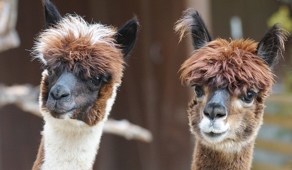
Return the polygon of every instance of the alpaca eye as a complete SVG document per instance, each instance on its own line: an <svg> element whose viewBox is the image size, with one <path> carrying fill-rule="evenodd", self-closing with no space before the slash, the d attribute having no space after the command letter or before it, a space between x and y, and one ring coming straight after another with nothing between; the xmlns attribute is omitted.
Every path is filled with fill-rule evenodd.
<svg viewBox="0 0 292 170"><path fill-rule="evenodd" d="M98 86L101 84L101 78L97 76L98 77L91 78L90 81L93 85Z"/></svg>
<svg viewBox="0 0 292 170"><path fill-rule="evenodd" d="M54 74L54 71L50 70L47 71L49 76L50 76Z"/></svg>
<svg viewBox="0 0 292 170"><path fill-rule="evenodd" d="M203 96L204 95L204 91L202 87L200 86L195 86L195 91L196 95L198 98Z"/></svg>
<svg viewBox="0 0 292 170"><path fill-rule="evenodd" d="M256 92L252 91L247 91L246 95L242 95L241 94L240 99L246 103L251 103L253 101L254 97L256 94Z"/></svg>

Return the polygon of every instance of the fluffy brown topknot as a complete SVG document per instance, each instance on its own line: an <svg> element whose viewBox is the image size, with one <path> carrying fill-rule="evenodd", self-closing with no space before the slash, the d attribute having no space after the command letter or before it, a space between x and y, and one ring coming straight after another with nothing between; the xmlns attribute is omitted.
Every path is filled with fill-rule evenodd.
<svg viewBox="0 0 292 170"><path fill-rule="evenodd" d="M39 35L35 45L33 53L35 58L38 58L48 70L52 70L61 72L68 71L72 72L79 77L86 79L103 74L111 77L113 81L119 83L122 76L122 72L124 68L124 61L122 51L118 46L115 41L116 29L99 24L89 24L79 16L69 15L64 18L56 25L47 29Z"/></svg>
<svg viewBox="0 0 292 170"><path fill-rule="evenodd" d="M180 70L182 82L187 85L196 85L201 86L206 85L213 88L228 88L230 92L235 94L244 93L250 89L257 89L262 91L265 93L269 92L274 82L274 75L263 59L256 54L257 47L257 43L249 39L231 40L217 39L208 43L203 47L195 51L195 53L187 60L183 63Z"/></svg>

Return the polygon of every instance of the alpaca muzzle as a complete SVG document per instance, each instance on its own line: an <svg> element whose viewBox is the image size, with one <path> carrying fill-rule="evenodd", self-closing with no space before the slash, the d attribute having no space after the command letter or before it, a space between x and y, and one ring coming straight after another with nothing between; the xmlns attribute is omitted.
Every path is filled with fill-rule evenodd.
<svg viewBox="0 0 292 170"><path fill-rule="evenodd" d="M213 93L212 97L211 98L204 108L203 113L203 118L200 123L199 125L202 135L208 140L212 142L219 142L224 139L229 129L229 125L226 121L228 114L227 107L227 103L229 99L229 94L227 89L216 89Z"/></svg>
<svg viewBox="0 0 292 170"><path fill-rule="evenodd" d="M47 109L49 110L53 117L58 117L63 114L70 112L75 109L74 108L74 104L72 94L71 92L74 87L76 83L76 79L74 75L70 73L63 73L58 79L55 85L50 89L48 98L46 104Z"/></svg>

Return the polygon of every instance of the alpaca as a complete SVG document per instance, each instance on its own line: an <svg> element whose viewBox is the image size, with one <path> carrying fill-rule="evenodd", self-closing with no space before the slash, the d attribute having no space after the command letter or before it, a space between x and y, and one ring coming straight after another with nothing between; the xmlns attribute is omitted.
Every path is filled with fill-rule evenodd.
<svg viewBox="0 0 292 170"><path fill-rule="evenodd" d="M55 169L66 170L88 170L93 168L93 164L98 150L103 128L115 99L117 89L120 85L125 63L125 58L131 50L136 40L138 25L136 17L130 20L118 30L116 28L99 24L89 24L81 17L77 15L68 15L62 17L54 5L48 0L44 0L44 5L46 25L46 29L40 33L34 45L32 55L42 63L44 67L40 88L40 95L39 100L41 112L45 122L41 142L36 160L33 166L33 170L51 170Z"/></svg>
<svg viewBox="0 0 292 170"><path fill-rule="evenodd" d="M284 50L284 42L287 38L288 34L276 24L272 27L259 43L250 39L228 40L218 38L213 41L203 21L197 11L193 9L187 9L179 21L175 24L175 31L180 33L180 41L187 31L191 32L193 44L195 50L191 57L186 60L182 65L180 69L180 77L183 84L194 87L194 91L195 95L189 105L188 114L190 129L196 139L192 165L192 170L246 170L251 168L253 149L256 137L263 120L264 107L264 101L269 94L274 81L274 75L271 70Z"/></svg>

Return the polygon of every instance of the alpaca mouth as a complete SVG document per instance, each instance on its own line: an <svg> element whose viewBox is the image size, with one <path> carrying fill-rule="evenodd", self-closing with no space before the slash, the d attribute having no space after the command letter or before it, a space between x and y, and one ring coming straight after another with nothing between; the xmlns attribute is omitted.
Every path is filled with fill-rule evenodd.
<svg viewBox="0 0 292 170"><path fill-rule="evenodd" d="M72 108L74 109L66 110L54 110L50 111L51 115L55 118L59 118L61 119L65 117L69 117L72 116L76 109ZM66 115L68 116L65 116Z"/></svg>
<svg viewBox="0 0 292 170"><path fill-rule="evenodd" d="M226 133L227 132L217 133L212 132L206 133L204 132L206 136L208 136L214 138L218 137Z"/></svg>
<svg viewBox="0 0 292 170"><path fill-rule="evenodd" d="M67 113L72 113L75 109L76 108L74 103L72 102L64 102L51 99L48 99L45 106L50 112L52 116L56 118L60 117L60 115L63 115Z"/></svg>
<svg viewBox="0 0 292 170"><path fill-rule="evenodd" d="M227 131L222 132L218 133L212 132L213 131L209 132L202 132L203 136L204 136L211 139L215 139L224 137L227 132Z"/></svg>
<svg viewBox="0 0 292 170"><path fill-rule="evenodd" d="M52 110L50 110L51 115L56 118L60 118L64 115L68 114L73 115L73 113L74 113L76 109L74 108L68 109L56 108Z"/></svg>
<svg viewBox="0 0 292 170"><path fill-rule="evenodd" d="M74 111L75 109L74 108L72 109L67 110L63 109L55 109L50 111L50 113L57 115L60 115L68 113Z"/></svg>

